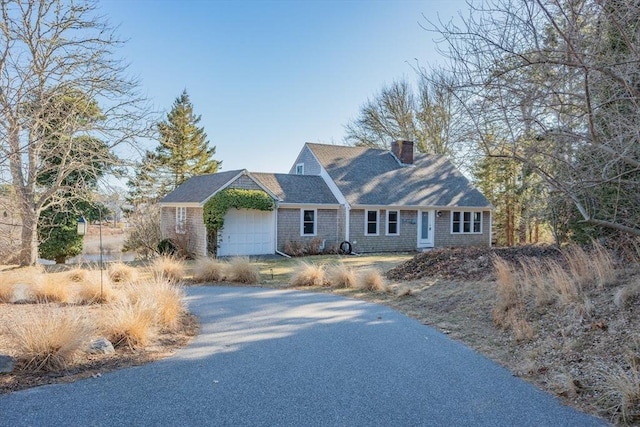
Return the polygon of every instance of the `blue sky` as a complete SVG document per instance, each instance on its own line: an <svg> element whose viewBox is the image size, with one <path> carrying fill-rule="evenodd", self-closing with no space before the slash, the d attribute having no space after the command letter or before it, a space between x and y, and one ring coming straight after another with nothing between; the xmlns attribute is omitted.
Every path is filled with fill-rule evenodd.
<svg viewBox="0 0 640 427"><path fill-rule="evenodd" d="M418 61L422 66L439 60L433 40L436 36L421 28L424 18L448 20L467 8L464 0L371 0L367 1L311 0L306 1L102 0L99 9L113 25L119 25L118 35L129 41L119 53L130 63L130 72L140 78L142 90L156 109L166 113L177 96L186 88L212 145L217 147L217 159L223 161L222 170L245 169L257 172L287 172L305 142L344 144L344 125L357 116L360 106L387 84L404 77L413 81L415 74L411 67Z"/></svg>

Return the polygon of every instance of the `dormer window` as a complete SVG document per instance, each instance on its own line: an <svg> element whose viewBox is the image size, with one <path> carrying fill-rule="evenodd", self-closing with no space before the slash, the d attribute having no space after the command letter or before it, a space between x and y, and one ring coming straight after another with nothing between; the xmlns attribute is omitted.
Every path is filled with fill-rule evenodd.
<svg viewBox="0 0 640 427"><path fill-rule="evenodd" d="M296 165L296 174L299 175L304 175L304 163L300 163Z"/></svg>

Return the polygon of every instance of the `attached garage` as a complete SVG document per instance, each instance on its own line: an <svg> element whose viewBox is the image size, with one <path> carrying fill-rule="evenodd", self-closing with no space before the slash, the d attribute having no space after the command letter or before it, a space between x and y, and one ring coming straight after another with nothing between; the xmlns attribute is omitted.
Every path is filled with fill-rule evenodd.
<svg viewBox="0 0 640 427"><path fill-rule="evenodd" d="M230 209L226 214L224 218L224 224L219 241L218 256L252 255L273 254L275 249L274 234L275 215L274 211L266 211L243 209Z"/></svg>

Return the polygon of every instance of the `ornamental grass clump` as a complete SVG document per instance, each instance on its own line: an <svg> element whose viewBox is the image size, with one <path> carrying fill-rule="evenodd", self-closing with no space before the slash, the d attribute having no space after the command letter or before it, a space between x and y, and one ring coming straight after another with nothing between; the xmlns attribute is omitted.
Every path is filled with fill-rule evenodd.
<svg viewBox="0 0 640 427"><path fill-rule="evenodd" d="M185 267L184 262L172 257L164 256L155 259L150 268L152 276L157 277L159 280L164 279L173 283L177 283L184 280L185 272Z"/></svg>
<svg viewBox="0 0 640 427"><path fill-rule="evenodd" d="M290 285L299 287L306 286L325 286L325 270L324 266L306 262L302 262L295 269L290 281Z"/></svg>
<svg viewBox="0 0 640 427"><path fill-rule="evenodd" d="M108 271L109 279L114 283L122 284L131 283L137 280L138 274L136 269L128 265L121 262L120 262L109 265Z"/></svg>
<svg viewBox="0 0 640 427"><path fill-rule="evenodd" d="M6 330L14 345L24 370L34 372L64 369L82 350L92 337L94 330L84 319L70 311L48 306L36 306L19 322Z"/></svg>
<svg viewBox="0 0 640 427"><path fill-rule="evenodd" d="M181 285L162 280L155 278L151 279L129 285L126 289L126 294L129 301L135 304L139 303L154 308L156 326L161 330L170 331L176 330L180 325L182 319L186 312L185 295L184 289Z"/></svg>
<svg viewBox="0 0 640 427"><path fill-rule="evenodd" d="M229 262L226 271L227 280L238 283L255 284L260 282L260 275L258 267L250 262L249 258L245 257L234 257Z"/></svg>
<svg viewBox="0 0 640 427"><path fill-rule="evenodd" d="M114 300L117 296L117 291L114 289L107 272L99 270L89 270L87 273L86 279L76 285L77 292L75 297L76 299L76 303L83 304L97 304L106 303Z"/></svg>
<svg viewBox="0 0 640 427"><path fill-rule="evenodd" d="M128 347L132 349L146 346L155 338L158 332L156 317L156 306L143 299L133 302L125 298L123 298L112 303L106 306L100 321L101 326L100 330L115 347Z"/></svg>
<svg viewBox="0 0 640 427"><path fill-rule="evenodd" d="M44 274L37 285L32 285L31 290L32 294L38 302L45 303L54 302L67 303L71 302L72 296L72 287L59 277L56 277Z"/></svg>
<svg viewBox="0 0 640 427"><path fill-rule="evenodd" d="M219 282L225 280L225 271L227 267L227 263L211 258L202 257L197 259L192 271L193 273L193 281L197 283L202 283Z"/></svg>
<svg viewBox="0 0 640 427"><path fill-rule="evenodd" d="M364 290L376 292L379 291L386 292L387 288L386 282L380 273L374 269L366 270L360 273L357 277L358 284L358 288Z"/></svg>
<svg viewBox="0 0 640 427"><path fill-rule="evenodd" d="M333 286L339 288L352 288L356 287L357 283L357 278L354 269L341 263L340 264L331 266L328 270L327 274L329 283Z"/></svg>

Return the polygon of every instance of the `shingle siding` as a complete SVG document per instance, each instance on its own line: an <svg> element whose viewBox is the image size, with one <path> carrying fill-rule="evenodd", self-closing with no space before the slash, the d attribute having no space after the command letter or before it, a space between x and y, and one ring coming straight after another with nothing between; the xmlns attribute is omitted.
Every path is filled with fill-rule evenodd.
<svg viewBox="0 0 640 427"><path fill-rule="evenodd" d="M196 256L206 256L206 229L204 225L203 212L203 208L190 207L186 208L186 232L183 234L176 233L175 225L176 225L176 207L161 207L161 231L162 237L178 241L182 244L186 245L189 252Z"/></svg>
<svg viewBox="0 0 640 427"><path fill-rule="evenodd" d="M306 243L313 239L320 239L325 241L325 248L339 244L338 223L338 210L330 209L317 209L317 227L315 236L305 236L301 235L301 210L296 208L280 208L277 213L278 217L277 221L278 225L277 247L279 251L284 251L284 245L288 242L294 242Z"/></svg>
<svg viewBox="0 0 640 427"><path fill-rule="evenodd" d="M416 250L417 244L417 230L416 211L410 210L400 210L399 231L399 235L386 235L386 210L379 210L378 235L365 235L365 211L361 209L352 209L350 212L350 240L354 252L364 253L375 252L394 252L411 251Z"/></svg>
<svg viewBox="0 0 640 427"><path fill-rule="evenodd" d="M321 165L317 161L311 151L307 145L305 145L299 156L297 160L288 173L295 174L297 165L301 163L304 164L304 175L320 175L321 171Z"/></svg>
<svg viewBox="0 0 640 427"><path fill-rule="evenodd" d="M242 175L228 186L227 188L245 189L252 190L262 190L262 188L254 181L246 175Z"/></svg>
<svg viewBox="0 0 640 427"><path fill-rule="evenodd" d="M457 234L451 233L451 211L442 211L441 218L435 217L435 247L457 247L480 246L489 246L490 242L490 219L491 211L482 211L482 234Z"/></svg>

